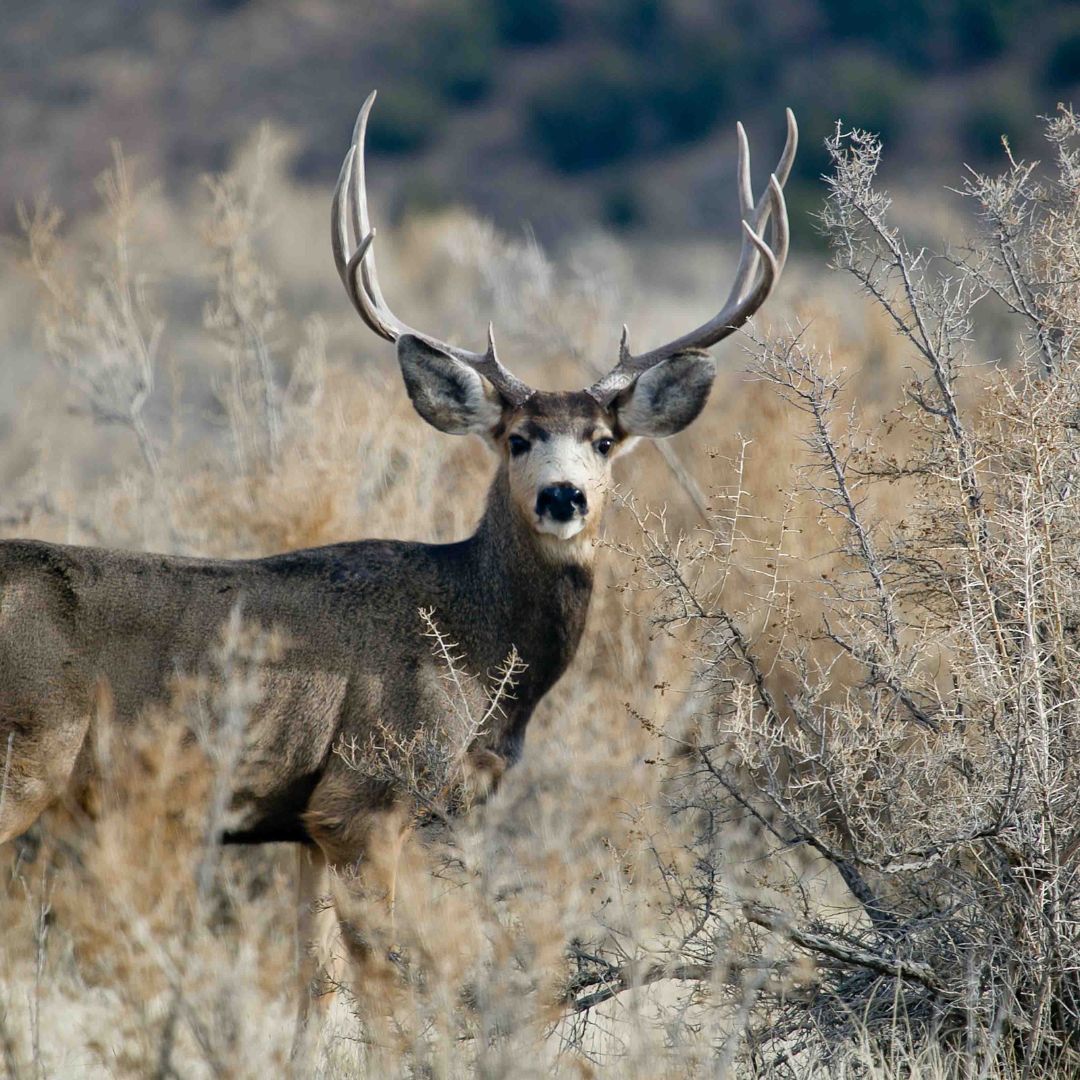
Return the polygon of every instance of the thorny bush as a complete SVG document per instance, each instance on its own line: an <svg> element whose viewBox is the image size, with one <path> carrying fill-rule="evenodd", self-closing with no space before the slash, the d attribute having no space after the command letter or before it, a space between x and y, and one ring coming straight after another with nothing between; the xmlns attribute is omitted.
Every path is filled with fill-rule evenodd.
<svg viewBox="0 0 1080 1080"><path fill-rule="evenodd" d="M645 543L637 547L639 585L659 592L658 622L690 629L702 707L682 724L656 733L665 749L669 812L694 824L687 850L670 859L672 946L665 966L766 972L750 990L756 1005L739 1054L773 1076L783 1067L801 1075L867 1042L885 1051L901 1029L918 1043L934 1042L972 1072L1015 1066L1023 1076L1057 1076L1080 1067L1080 717L1078 709L1080 382L1075 364L1080 317L1080 120L1064 107L1047 125L1050 167L1012 160L999 178L970 173L963 188L982 224L978 241L957 256L913 250L889 219L890 199L874 185L882 147L874 135L839 129L828 145L834 168L822 224L835 261L887 315L910 353L913 377L887 423L869 432L844 408L844 375L799 332L758 341L752 367L802 419L805 455L792 501L812 500L834 543L832 570L813 582L787 553L788 525L776 522L771 549L753 554L739 484L717 495L706 539L669 541L659 520L639 513ZM726 838L735 820L752 823L772 841L771 883L779 902L733 884ZM828 865L846 885L847 907L833 911L805 886L807 861ZM974 369L976 310L999 318L998 365ZM764 584L756 601L728 584L738 560ZM811 973L790 966L796 955L814 959Z"/></svg>

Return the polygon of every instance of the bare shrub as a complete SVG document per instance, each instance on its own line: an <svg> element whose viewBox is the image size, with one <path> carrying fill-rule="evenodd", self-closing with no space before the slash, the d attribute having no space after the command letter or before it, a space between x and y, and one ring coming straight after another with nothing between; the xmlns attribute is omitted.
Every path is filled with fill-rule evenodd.
<svg viewBox="0 0 1080 1080"><path fill-rule="evenodd" d="M283 431L281 391L277 383L272 354L272 341L277 313L276 286L256 250L257 233L266 216L262 193L268 171L273 168L273 157L280 149L265 126L259 134L250 163L221 176L206 178L211 200L210 219L203 232L212 255L216 280L215 297L206 307L203 324L216 336L227 357L229 377L218 390L230 420L237 466L245 474L269 457L272 462L281 450Z"/></svg>
<svg viewBox="0 0 1080 1080"><path fill-rule="evenodd" d="M26 235L29 266L44 290L46 305L42 321L48 355L69 373L97 420L126 425L135 435L146 466L156 481L160 478L159 456L145 422L144 407L154 387L156 357L164 323L153 312L147 292L145 270L139 270L133 251L137 244L143 195L135 189L130 168L117 145L113 144L113 166L98 179L96 186L105 207L106 233L84 256L77 267L60 265L58 235L63 215L43 201L30 211L20 207L20 220Z"/></svg>
<svg viewBox="0 0 1080 1080"><path fill-rule="evenodd" d="M733 964L715 950L718 939L745 964L771 968L778 982L761 981L739 1053L771 1075L837 1068L868 1069L898 1045L939 1045L941 1070L974 1076L1008 1065L1026 1076L1058 1076L1080 1063L1078 904L1077 716L1075 432L1078 386L1070 362L1080 321L1074 266L1080 247L1076 117L1065 109L1046 128L1055 156L1052 174L1010 159L1003 178L969 177L967 188L990 232L964 260L911 251L888 219L889 199L874 186L881 145L868 133L839 131L829 145L835 168L823 223L839 268L851 274L886 313L913 356L913 376L888 426L906 431L902 455L885 449L843 406L844 375L798 334L762 341L753 367L803 419L805 451L795 498L817 505L836 565L817 580L821 616L808 622L783 602L806 588L802 564L786 564L782 533L768 564L784 568L757 601L723 594L731 561L731 521L714 523L704 542L673 541L645 517L638 578L659 591L661 622L692 627L699 679L712 704L696 725L665 730L671 814L694 820L687 871L671 870L697 922L669 964ZM724 839L736 819L754 822L775 851L754 895L718 889ZM1008 362L978 379L972 345L976 306L994 294L1018 317ZM832 910L807 884L807 868L789 857L799 851L832 868L847 887L847 903ZM788 968L796 952L814 958L813 974Z"/></svg>

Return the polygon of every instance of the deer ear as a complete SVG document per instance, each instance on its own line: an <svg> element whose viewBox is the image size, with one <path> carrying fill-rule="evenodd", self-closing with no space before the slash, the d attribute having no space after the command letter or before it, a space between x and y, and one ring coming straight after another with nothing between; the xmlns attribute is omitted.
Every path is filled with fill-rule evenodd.
<svg viewBox="0 0 1080 1080"><path fill-rule="evenodd" d="M694 350L675 354L644 372L613 402L619 425L627 434L655 438L670 436L682 430L700 414L707 400L715 375L715 361L706 353Z"/></svg>
<svg viewBox="0 0 1080 1080"><path fill-rule="evenodd" d="M419 414L435 428L450 434L487 434L500 423L503 410L502 399L490 382L469 366L428 342L411 334L403 334L397 341L397 355L409 397Z"/></svg>

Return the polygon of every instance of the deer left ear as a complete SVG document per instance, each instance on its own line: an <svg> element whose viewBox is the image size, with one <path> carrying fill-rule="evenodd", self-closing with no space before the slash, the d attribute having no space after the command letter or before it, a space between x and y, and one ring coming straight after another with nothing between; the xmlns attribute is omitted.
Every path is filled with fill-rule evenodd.
<svg viewBox="0 0 1080 1080"><path fill-rule="evenodd" d="M503 408L501 397L489 381L470 367L430 342L411 334L402 334L397 343L398 359L409 396L418 412L429 424L446 433L487 435L501 420Z"/></svg>
<svg viewBox="0 0 1080 1080"><path fill-rule="evenodd" d="M673 355L639 375L635 382L616 398L614 406L619 425L627 434L655 438L671 436L682 430L700 414L707 400L716 372L715 361L705 352L692 350Z"/></svg>

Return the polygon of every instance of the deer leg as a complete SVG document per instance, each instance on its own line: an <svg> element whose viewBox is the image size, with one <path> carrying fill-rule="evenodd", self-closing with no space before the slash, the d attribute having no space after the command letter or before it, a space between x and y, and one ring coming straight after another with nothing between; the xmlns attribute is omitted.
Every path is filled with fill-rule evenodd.
<svg viewBox="0 0 1080 1080"><path fill-rule="evenodd" d="M387 874L388 878L387 897L390 919L390 930L392 942L392 947L396 949L396 898L398 877L403 850L408 831L407 827L399 822L390 823L389 833L387 837L388 857Z"/></svg>
<svg viewBox="0 0 1080 1080"><path fill-rule="evenodd" d="M333 907L324 901L330 891L329 871L325 857L320 849L301 846L298 851L297 942L297 1011L293 1042L290 1059L301 1070L309 1068L321 1023L336 998L336 990L343 975L338 947L337 920Z"/></svg>
<svg viewBox="0 0 1080 1080"><path fill-rule="evenodd" d="M57 605L48 583L22 584L9 580L0 565L0 844L25 832L47 808L68 796L94 714L111 717L114 705L108 685L86 668L70 639L63 615L51 609Z"/></svg>
<svg viewBox="0 0 1080 1080"><path fill-rule="evenodd" d="M48 807L61 800L66 794L89 727L90 711L76 705L69 708L59 707L55 715L39 712L28 715L9 710L0 702L0 844L23 834Z"/></svg>
<svg viewBox="0 0 1080 1080"><path fill-rule="evenodd" d="M340 925L341 937L351 964L351 981L359 997L364 989L392 978L393 908L397 890L397 873L407 815L391 801L374 806L357 791L354 778L347 774L326 775L311 797L304 819L306 829L321 850L329 866L340 871L333 882L334 902Z"/></svg>

